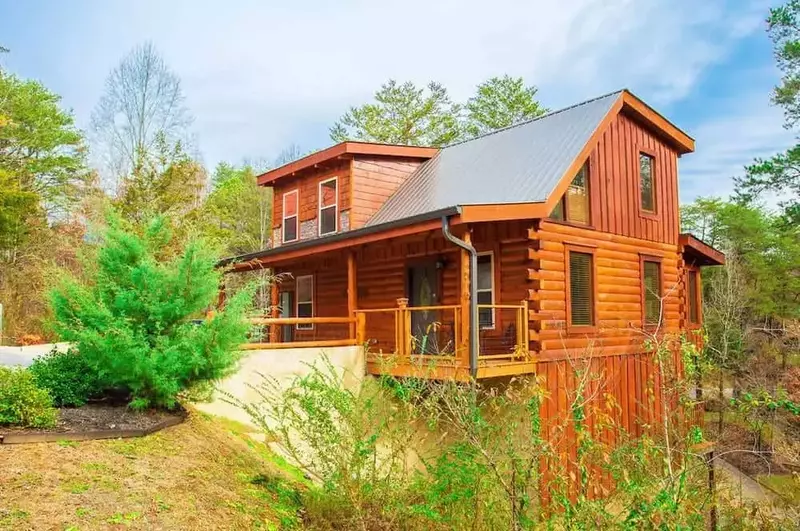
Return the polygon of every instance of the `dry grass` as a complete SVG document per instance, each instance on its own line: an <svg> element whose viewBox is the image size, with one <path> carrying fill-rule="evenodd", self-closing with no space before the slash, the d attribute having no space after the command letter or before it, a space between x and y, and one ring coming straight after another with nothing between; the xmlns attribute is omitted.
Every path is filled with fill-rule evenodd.
<svg viewBox="0 0 800 531"><path fill-rule="evenodd" d="M186 423L141 439L24 445L0 447L0 529L73 530L111 529L278 529L294 527L297 523L295 482L263 446L248 439L243 426L194 412Z"/></svg>

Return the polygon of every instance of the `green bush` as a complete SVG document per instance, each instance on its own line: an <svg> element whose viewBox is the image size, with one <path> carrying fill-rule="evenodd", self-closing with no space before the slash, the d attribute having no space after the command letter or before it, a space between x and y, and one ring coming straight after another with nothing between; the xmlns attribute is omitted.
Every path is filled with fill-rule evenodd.
<svg viewBox="0 0 800 531"><path fill-rule="evenodd" d="M230 298L225 310L204 321L197 322L216 299L221 274L215 267L217 259L207 245L199 240L191 240L178 250L171 242L171 232L165 219L157 217L140 232L124 225L118 218L112 217L94 257L90 261L86 281L66 276L49 295L54 316L54 329L63 340L73 342L103 387L127 390L132 396L131 408L176 407L178 394L198 382L216 380L225 376L232 370L238 358L238 348L245 340L248 326L243 317L251 302L253 289L243 290Z"/></svg>
<svg viewBox="0 0 800 531"><path fill-rule="evenodd" d="M47 391L36 386L32 373L25 369L4 367L0 366L0 425L15 425L41 428L50 427L55 424L57 412L53 407L53 400Z"/></svg>
<svg viewBox="0 0 800 531"><path fill-rule="evenodd" d="M95 373L82 356L75 350L60 352L55 349L45 356L37 357L29 368L38 387L45 389L49 392L56 406L78 407L84 405L88 398L98 395L102 389Z"/></svg>

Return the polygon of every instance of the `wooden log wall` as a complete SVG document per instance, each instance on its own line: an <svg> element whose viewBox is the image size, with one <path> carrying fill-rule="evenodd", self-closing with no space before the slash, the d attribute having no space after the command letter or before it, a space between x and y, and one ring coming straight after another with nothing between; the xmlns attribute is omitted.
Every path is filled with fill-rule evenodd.
<svg viewBox="0 0 800 531"><path fill-rule="evenodd" d="M319 183L334 177L338 177L338 188L339 212L351 210L351 187L350 168L351 160L341 159L332 164L299 174L296 178L281 180L274 186L273 203L273 230L281 227L283 219L283 193L297 189L299 194L299 223L318 218L318 207Z"/></svg>
<svg viewBox="0 0 800 531"><path fill-rule="evenodd" d="M378 210L422 162L418 159L405 159L397 157L358 156L353 160L352 179L353 206L351 223L353 228L362 227Z"/></svg>

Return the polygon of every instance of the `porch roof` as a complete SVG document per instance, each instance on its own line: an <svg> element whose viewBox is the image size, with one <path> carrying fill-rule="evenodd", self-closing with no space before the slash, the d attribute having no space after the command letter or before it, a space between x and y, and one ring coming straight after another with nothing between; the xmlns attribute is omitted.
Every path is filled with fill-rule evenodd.
<svg viewBox="0 0 800 531"><path fill-rule="evenodd" d="M718 250L691 234L687 233L683 233L679 235L679 244L683 250L683 253L694 259L696 264L700 266L725 265L725 256L723 252Z"/></svg>

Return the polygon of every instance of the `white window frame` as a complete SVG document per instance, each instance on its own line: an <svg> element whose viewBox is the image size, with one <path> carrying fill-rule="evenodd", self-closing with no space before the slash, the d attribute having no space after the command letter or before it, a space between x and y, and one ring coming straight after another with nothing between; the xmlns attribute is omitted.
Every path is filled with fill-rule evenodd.
<svg viewBox="0 0 800 531"><path fill-rule="evenodd" d="M319 182L318 187L318 236L323 236L337 233L339 228L339 217L338 198L339 194L338 185L338 177L333 177ZM335 201L333 205L325 207L323 208L327 209L333 208L335 212L334 223L334 230L329 232L322 233L322 213L323 207L322 202L322 187L324 184L332 182L332 181L336 183Z"/></svg>
<svg viewBox="0 0 800 531"><path fill-rule="evenodd" d="M314 307L314 287L315 289L314 274L310 275L303 275L295 277L295 316L299 317L299 308L300 304L311 304L311 317L314 317L315 308ZM301 279L309 279L311 283L311 301L300 301L299 296L299 286ZM301 324L299 323L295 325L297 330L314 330L314 324Z"/></svg>
<svg viewBox="0 0 800 531"><path fill-rule="evenodd" d="M491 287L489 290L483 289L479 289L476 285L476 297L479 292L483 292L490 291L491 295L491 304L494 305L495 301L496 286L495 277L495 264L494 251L478 252L477 257L486 256L490 256L490 261ZM496 314L496 308L491 308L492 322L491 326L481 325L479 323L479 329L484 330L495 330L497 325ZM477 271L476 276L477 278Z"/></svg>
<svg viewBox="0 0 800 531"><path fill-rule="evenodd" d="M283 193L282 198L282 216L281 237L282 243L290 243L298 241L300 236L299 213L300 208L299 197L299 188L294 189ZM291 240L285 240L285 234L286 220L293 217L295 218L296 230L295 238ZM296 208L296 214L293 216L286 216L286 197L292 194L295 194Z"/></svg>

